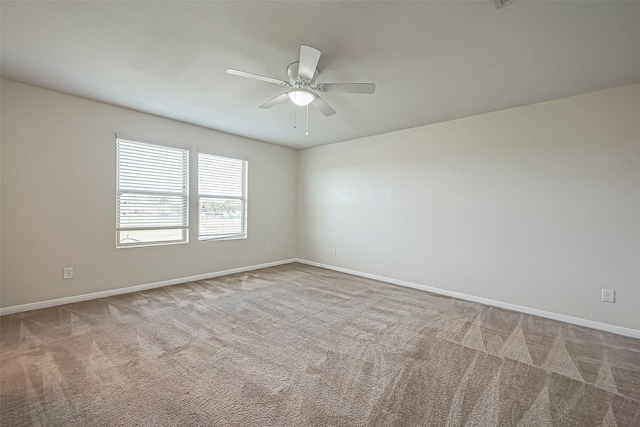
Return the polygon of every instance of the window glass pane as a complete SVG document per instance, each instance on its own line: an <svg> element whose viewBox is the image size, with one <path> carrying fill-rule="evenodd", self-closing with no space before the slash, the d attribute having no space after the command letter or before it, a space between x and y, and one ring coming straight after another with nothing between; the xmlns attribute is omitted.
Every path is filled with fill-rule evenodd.
<svg viewBox="0 0 640 427"><path fill-rule="evenodd" d="M119 208L120 228L132 228L182 226L186 223L184 216L187 210L184 204L187 198L180 196L154 195L122 193L118 196Z"/></svg>
<svg viewBox="0 0 640 427"><path fill-rule="evenodd" d="M243 201L236 199L217 199L200 197L200 237L211 236L221 236L238 235L243 234Z"/></svg>
<svg viewBox="0 0 640 427"><path fill-rule="evenodd" d="M160 242L169 243L174 242L176 243L185 241L186 235L186 230L182 229L171 229L167 230L134 230L118 231L118 244L122 246L128 246L147 245L150 243Z"/></svg>

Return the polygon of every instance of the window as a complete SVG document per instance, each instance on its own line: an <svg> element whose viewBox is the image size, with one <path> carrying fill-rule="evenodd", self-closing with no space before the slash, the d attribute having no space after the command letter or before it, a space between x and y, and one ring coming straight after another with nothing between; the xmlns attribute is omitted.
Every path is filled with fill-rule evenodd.
<svg viewBox="0 0 640 427"><path fill-rule="evenodd" d="M199 225L199 240L239 238L244 238L248 235L246 229L247 195L247 161L243 160L216 156L199 152L198 161Z"/></svg>
<svg viewBox="0 0 640 427"><path fill-rule="evenodd" d="M116 221L117 247L141 246L177 243L186 243L188 239L188 172L189 150L153 143L117 136L116 205Z"/></svg>

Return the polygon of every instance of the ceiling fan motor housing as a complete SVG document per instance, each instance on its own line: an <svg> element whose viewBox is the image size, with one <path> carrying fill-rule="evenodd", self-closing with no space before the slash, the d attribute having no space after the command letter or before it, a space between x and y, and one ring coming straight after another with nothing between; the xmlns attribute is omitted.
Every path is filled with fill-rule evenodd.
<svg viewBox="0 0 640 427"><path fill-rule="evenodd" d="M287 71L290 81L291 85L296 88L313 88L315 80L318 74L318 69L316 68L312 80L307 80L302 78L298 76L299 70L299 62L294 62L288 66Z"/></svg>

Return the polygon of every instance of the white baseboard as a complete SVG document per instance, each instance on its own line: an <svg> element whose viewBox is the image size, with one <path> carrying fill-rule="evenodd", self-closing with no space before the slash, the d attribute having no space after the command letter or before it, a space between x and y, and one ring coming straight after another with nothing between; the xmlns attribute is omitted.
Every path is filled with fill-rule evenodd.
<svg viewBox="0 0 640 427"><path fill-rule="evenodd" d="M44 301L0 308L0 316L27 311L45 308L90 300L151 289L188 282L202 280L227 275L255 270L270 267L296 262L298 259L287 259L278 261L243 267L208 273L146 284L136 285L128 287L80 295L67 297Z"/></svg>
<svg viewBox="0 0 640 427"><path fill-rule="evenodd" d="M183 283L250 271L265 268L296 262L397 285L425 291L460 299L520 312L613 333L634 338L640 339L640 331L634 329L617 326L528 307L503 302L415 283L362 272L297 258L291 258L283 260L185 277L163 281L74 296L38 302L0 308L0 316L10 314L56 306L146 290Z"/></svg>
<svg viewBox="0 0 640 427"><path fill-rule="evenodd" d="M386 277L343 268L302 259L295 259L296 262L340 272L397 285L417 289L451 297L497 307L542 317L617 334L634 338L640 339L640 330L617 326L575 317L503 302L429 286Z"/></svg>

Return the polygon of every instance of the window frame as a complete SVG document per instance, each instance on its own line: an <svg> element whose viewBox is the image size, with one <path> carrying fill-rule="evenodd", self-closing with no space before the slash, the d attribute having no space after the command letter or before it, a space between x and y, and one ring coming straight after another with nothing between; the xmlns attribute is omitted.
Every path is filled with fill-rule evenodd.
<svg viewBox="0 0 640 427"><path fill-rule="evenodd" d="M248 238L248 201L249 159L241 156L200 149L198 149L197 158L197 197L198 205L197 214L198 222L197 237L198 241L203 242L244 239ZM214 157L231 160L240 161L243 163L242 172L243 170L242 181L242 192L241 196L227 196L212 194L201 193L201 166L200 157L201 155ZM230 233L213 235L209 234L202 234L201 201L202 197L211 199L241 200L241 233Z"/></svg>
<svg viewBox="0 0 640 427"><path fill-rule="evenodd" d="M158 246L185 244L189 242L190 230L189 226L190 206L190 179L191 149L186 146L118 132L116 136L116 225L116 248L120 249L124 248ZM161 148L175 150L183 153L181 163L183 188L182 192L158 190L128 190L120 188L121 170L120 155L120 141L141 146L156 146ZM137 194L149 196L177 196L182 199L181 206L183 207L182 218L183 224L176 226L123 227L120 222L121 218L120 211L123 207L120 203L122 194ZM150 230L181 230L181 239L157 240L141 242L121 243L120 233L128 231L146 231Z"/></svg>

